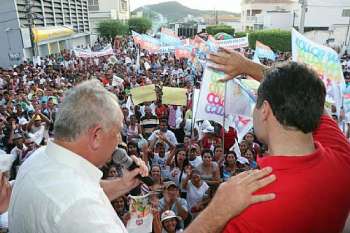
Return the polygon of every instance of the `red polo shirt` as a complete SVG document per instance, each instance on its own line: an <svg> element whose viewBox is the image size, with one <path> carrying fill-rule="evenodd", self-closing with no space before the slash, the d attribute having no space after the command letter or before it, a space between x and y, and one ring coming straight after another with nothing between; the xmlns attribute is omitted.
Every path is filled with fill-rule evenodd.
<svg viewBox="0 0 350 233"><path fill-rule="evenodd" d="M337 233L341 232L344 226L345 222L350 210L350 144L339 129L336 123L329 116L322 116L320 126L314 133L314 138L316 147L316 151L311 154L303 156L269 156L261 158L258 162L261 168L271 166L277 178L277 181L258 192L261 193L268 193L272 192L276 194L276 199L272 201L257 204L248 208L240 215L228 222L224 230L225 233L299 233Z"/></svg>

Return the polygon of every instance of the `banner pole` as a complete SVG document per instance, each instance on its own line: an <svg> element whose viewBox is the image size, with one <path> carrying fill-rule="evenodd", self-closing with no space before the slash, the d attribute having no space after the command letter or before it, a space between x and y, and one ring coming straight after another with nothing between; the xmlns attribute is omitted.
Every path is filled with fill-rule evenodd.
<svg viewBox="0 0 350 233"><path fill-rule="evenodd" d="M227 95L226 97L227 93L227 82L225 82L224 85L225 85L224 94L224 104L223 109L224 107L223 111L224 115L223 113L223 126L222 124L223 129L222 142L222 147L224 151L225 145L225 132L226 116L226 99Z"/></svg>

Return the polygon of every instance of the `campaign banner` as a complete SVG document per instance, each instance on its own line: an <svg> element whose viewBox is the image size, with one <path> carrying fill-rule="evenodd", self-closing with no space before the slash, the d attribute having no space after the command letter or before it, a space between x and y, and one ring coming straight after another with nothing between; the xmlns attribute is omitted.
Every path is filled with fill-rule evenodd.
<svg viewBox="0 0 350 233"><path fill-rule="evenodd" d="M152 36L147 35L142 33L140 43L140 48L144 49L150 52L151 53L157 53L159 50L161 46L160 40L152 37Z"/></svg>
<svg viewBox="0 0 350 233"><path fill-rule="evenodd" d="M337 108L338 114L341 107L343 98L341 89L345 82L343 75L342 67L340 61L338 54L334 50L330 48L316 43L310 40L295 30L293 28L292 33L292 57L293 61L305 63L314 69L317 73L326 86L327 94L326 100L334 104Z"/></svg>
<svg viewBox="0 0 350 233"><path fill-rule="evenodd" d="M91 58L96 57L109 56L114 54L114 52L111 46L109 45L104 48L98 51L91 51L91 49L86 49L74 48L73 51L75 55L75 56L83 58Z"/></svg>
<svg viewBox="0 0 350 233"><path fill-rule="evenodd" d="M209 68L206 68L203 75L203 79L200 91L199 102L198 101L197 111L195 115L197 120L211 120L215 121L220 124L224 125L224 116L225 118L225 128L226 128L233 123L232 116L239 115L247 116L251 116L251 112L252 108L250 99L249 98L235 81L232 80L225 83L218 81L226 76L223 73L215 71Z"/></svg>
<svg viewBox="0 0 350 233"><path fill-rule="evenodd" d="M155 85L145 85L147 86L143 86L134 88L133 87L130 91L134 105L137 105L141 103L155 101L157 98L155 90Z"/></svg>
<svg viewBox="0 0 350 233"><path fill-rule="evenodd" d="M162 90L163 95L162 96L162 104L173 105L186 106L187 104L187 89L185 88L164 87L163 87Z"/></svg>
<svg viewBox="0 0 350 233"><path fill-rule="evenodd" d="M343 87L343 107L347 123L350 123L350 82L346 82Z"/></svg>
<svg viewBox="0 0 350 233"><path fill-rule="evenodd" d="M237 49L247 47L249 46L249 43L248 36L243 37L239 38L228 39L224 40L215 40L215 38L211 36L209 36L208 41L212 42L216 47L220 47L233 50L233 49Z"/></svg>
<svg viewBox="0 0 350 233"><path fill-rule="evenodd" d="M142 40L142 35L134 31L132 31L132 36L135 43L136 44L140 44Z"/></svg>
<svg viewBox="0 0 350 233"><path fill-rule="evenodd" d="M276 57L275 53L272 50L269 46L265 45L259 41L256 41L256 45L255 52L254 56L257 56L259 58L266 58L275 61Z"/></svg>
<svg viewBox="0 0 350 233"><path fill-rule="evenodd" d="M129 196L130 198L129 213L130 211L130 219L127 224L127 229L129 233L136 233L143 232L147 233L148 232L152 232L152 228L153 216L151 209L150 195L148 194L144 196Z"/></svg>
<svg viewBox="0 0 350 233"><path fill-rule="evenodd" d="M174 46L162 46L158 49L160 50L156 53L164 54L169 53L175 53L176 47Z"/></svg>
<svg viewBox="0 0 350 233"><path fill-rule="evenodd" d="M300 62L310 65L319 75L324 82L327 88L328 87L333 84L344 84L344 80L341 63L337 53L332 49L328 47L318 44L310 40L295 30L293 28L292 33L292 57L293 61Z"/></svg>
<svg viewBox="0 0 350 233"><path fill-rule="evenodd" d="M174 46L181 45L182 43L182 42L178 36L176 36L175 32L170 29L166 28L161 28L160 36L160 40L163 45L170 45Z"/></svg>
<svg viewBox="0 0 350 233"><path fill-rule="evenodd" d="M178 46L180 47L176 47L175 52L175 56L177 59L186 58L191 59L193 55L192 50L192 48L187 46Z"/></svg>

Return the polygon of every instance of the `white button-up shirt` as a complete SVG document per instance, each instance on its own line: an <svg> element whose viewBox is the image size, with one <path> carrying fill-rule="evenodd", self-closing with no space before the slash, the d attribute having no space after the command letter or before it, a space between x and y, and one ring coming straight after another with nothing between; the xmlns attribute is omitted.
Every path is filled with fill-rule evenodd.
<svg viewBox="0 0 350 233"><path fill-rule="evenodd" d="M12 193L9 210L9 229L11 233L102 233L127 233L126 229L114 210L99 183L102 176L102 172L92 164L80 156L50 141L47 146L40 148L35 152L24 162L19 171Z"/></svg>

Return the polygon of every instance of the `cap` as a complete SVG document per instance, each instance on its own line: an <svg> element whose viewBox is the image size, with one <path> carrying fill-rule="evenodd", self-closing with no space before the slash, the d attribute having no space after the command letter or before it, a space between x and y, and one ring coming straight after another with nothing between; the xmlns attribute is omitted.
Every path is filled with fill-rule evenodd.
<svg viewBox="0 0 350 233"><path fill-rule="evenodd" d="M179 219L178 215L177 217L176 214L171 210L167 210L163 212L161 216L161 222L162 222L168 219L176 218L178 221Z"/></svg>
<svg viewBox="0 0 350 233"><path fill-rule="evenodd" d="M40 116L38 115L37 115L34 120L35 121L41 121L42 120Z"/></svg>
<svg viewBox="0 0 350 233"><path fill-rule="evenodd" d="M214 127L213 126L209 126L203 130L203 133L214 133Z"/></svg>
<svg viewBox="0 0 350 233"><path fill-rule="evenodd" d="M171 181L169 181L165 183L165 189L167 189L171 187L172 186L176 187L177 188L178 188L175 182Z"/></svg>

